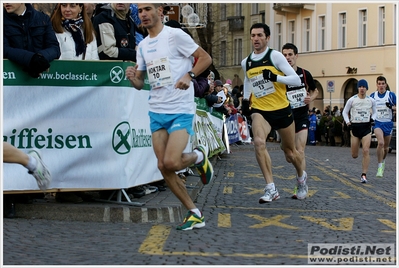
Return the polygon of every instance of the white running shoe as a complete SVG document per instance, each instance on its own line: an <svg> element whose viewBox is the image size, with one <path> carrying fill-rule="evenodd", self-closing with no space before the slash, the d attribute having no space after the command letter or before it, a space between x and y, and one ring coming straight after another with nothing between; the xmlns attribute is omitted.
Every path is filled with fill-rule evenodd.
<svg viewBox="0 0 399 268"><path fill-rule="evenodd" d="M304 170L305 179L301 183L297 181L297 184L294 190L294 193L292 197L294 199L302 199L306 198L306 197L308 193L308 187L306 183L307 181L307 174Z"/></svg>
<svg viewBox="0 0 399 268"><path fill-rule="evenodd" d="M37 182L39 188L43 191L45 191L49 186L51 182L51 175L49 171L44 163L41 158L40 152L39 152L35 150L32 150L28 152L28 156L29 155L33 157L37 160L37 164L36 169L32 172L27 172L32 175L33 175Z"/></svg>
<svg viewBox="0 0 399 268"><path fill-rule="evenodd" d="M275 188L274 190L270 189L269 189L265 187L264 192L265 190L265 194L261 197L260 196L259 202L260 204L265 203L271 202L280 198L280 196L276 187Z"/></svg>

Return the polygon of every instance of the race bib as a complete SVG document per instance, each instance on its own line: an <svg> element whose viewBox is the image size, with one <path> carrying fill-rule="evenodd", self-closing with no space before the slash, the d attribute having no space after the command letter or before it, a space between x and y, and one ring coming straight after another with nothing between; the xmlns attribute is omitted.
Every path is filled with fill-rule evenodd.
<svg viewBox="0 0 399 268"><path fill-rule="evenodd" d="M391 111L388 107L384 106L385 107L382 106L378 107L377 108L377 119L390 119L391 113L390 115Z"/></svg>
<svg viewBox="0 0 399 268"><path fill-rule="evenodd" d="M170 68L168 57L164 57L164 58L157 59L147 63L147 72L149 83L153 89L171 85L173 84L173 80Z"/></svg>
<svg viewBox="0 0 399 268"><path fill-rule="evenodd" d="M249 79L252 87L252 91L255 97L258 98L268 95L275 92L276 91L273 83L274 82L263 79L263 74L260 74Z"/></svg>
<svg viewBox="0 0 399 268"><path fill-rule="evenodd" d="M305 97L307 96L307 92L305 88L303 88L299 89L290 91L287 92L287 97L290 103L292 109L298 108L301 107L306 106L305 101Z"/></svg>
<svg viewBox="0 0 399 268"><path fill-rule="evenodd" d="M366 123L370 121L370 111L364 111L364 109L354 109L353 112L353 121L351 122L358 123Z"/></svg>

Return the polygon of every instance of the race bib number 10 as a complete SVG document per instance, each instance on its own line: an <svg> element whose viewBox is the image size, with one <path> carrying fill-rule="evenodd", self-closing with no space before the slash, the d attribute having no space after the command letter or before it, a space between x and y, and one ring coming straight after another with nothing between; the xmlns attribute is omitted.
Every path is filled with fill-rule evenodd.
<svg viewBox="0 0 399 268"><path fill-rule="evenodd" d="M173 84L173 80L170 68L168 57L164 57L164 58L157 59L147 63L147 73L149 82L153 90L154 89L165 86L172 85Z"/></svg>

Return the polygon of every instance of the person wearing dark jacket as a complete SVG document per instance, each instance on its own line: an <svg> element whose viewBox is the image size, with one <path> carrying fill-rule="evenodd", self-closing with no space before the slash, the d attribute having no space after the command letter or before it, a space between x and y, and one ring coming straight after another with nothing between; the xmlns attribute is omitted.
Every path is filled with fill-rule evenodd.
<svg viewBox="0 0 399 268"><path fill-rule="evenodd" d="M50 62L60 57L60 50L58 42L50 20L49 16L34 9L31 4L17 3L3 3L3 40L4 58L12 61L22 66L23 70L27 72L31 76L35 78L39 77L41 73L50 67Z"/></svg>
<svg viewBox="0 0 399 268"><path fill-rule="evenodd" d="M220 112L226 115L228 115L228 111L227 110L224 106L223 104L226 99L226 96L223 93L223 83L219 80L215 80L214 83L214 87L215 89L209 94L204 97L207 102L208 107L213 107L216 111ZM223 96L223 95L224 95L224 99Z"/></svg>
<svg viewBox="0 0 399 268"><path fill-rule="evenodd" d="M124 3L113 3L103 6L104 10L95 16L93 20L93 24L97 35L97 43L100 60L117 60L132 61L136 62L136 32L139 31L137 26L130 16L130 4Z"/></svg>

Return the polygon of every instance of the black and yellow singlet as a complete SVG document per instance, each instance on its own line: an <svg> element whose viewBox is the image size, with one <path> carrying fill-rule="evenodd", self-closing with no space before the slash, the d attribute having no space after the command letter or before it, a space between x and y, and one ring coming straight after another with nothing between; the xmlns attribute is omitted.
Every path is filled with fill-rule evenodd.
<svg viewBox="0 0 399 268"><path fill-rule="evenodd" d="M274 74L284 76L284 73L276 68L273 63L270 56L272 50L270 47L269 50L263 58L259 60L252 60L251 57L252 53L247 57L246 66L246 73L248 80L250 83L250 90L252 94L251 103L253 108L265 111L273 111L285 108L289 105L286 95L286 85L282 83L269 81L263 78L263 70L267 69L271 70Z"/></svg>

